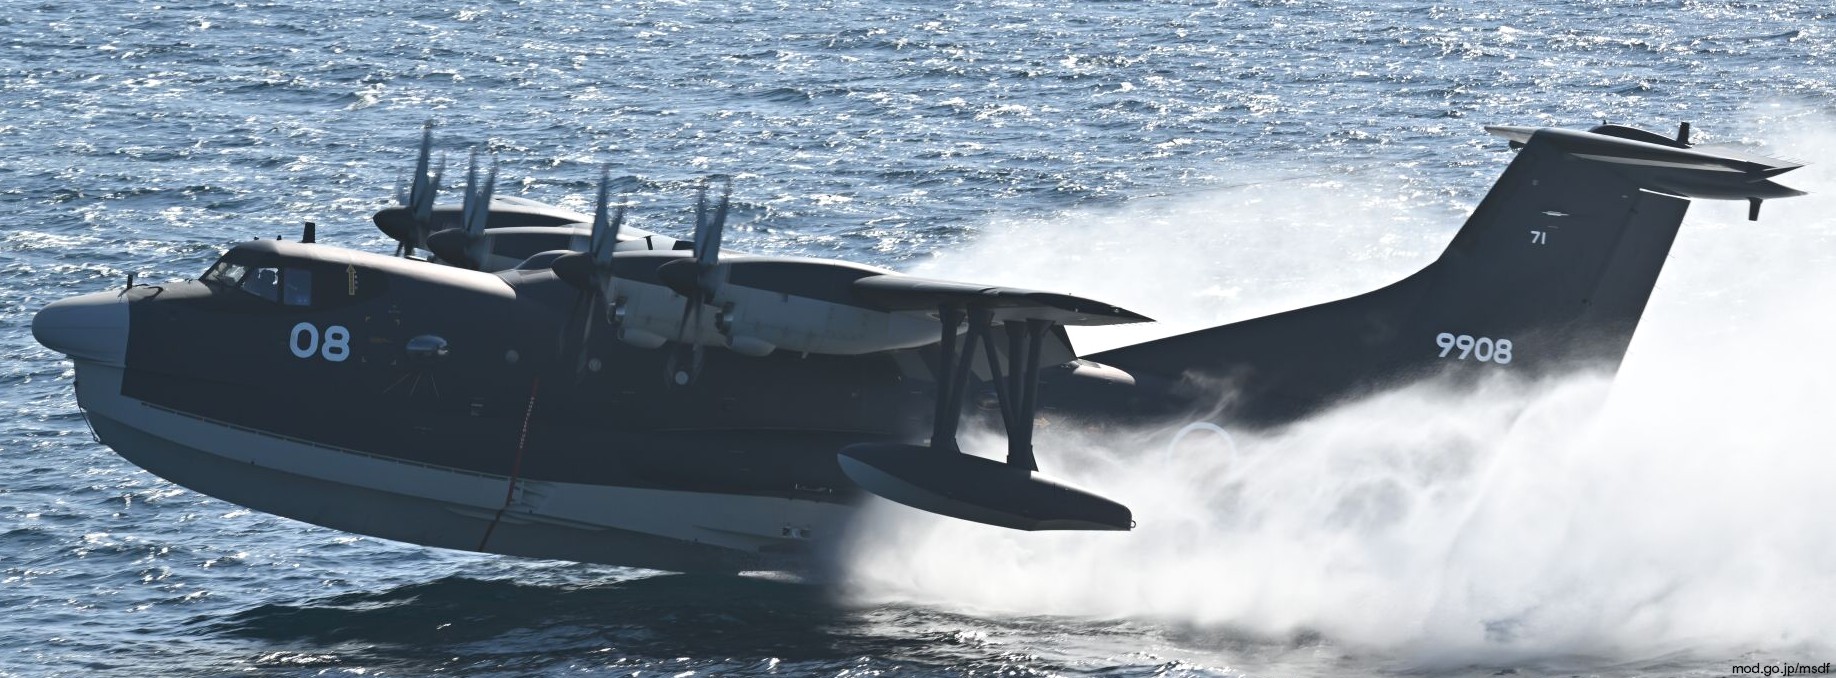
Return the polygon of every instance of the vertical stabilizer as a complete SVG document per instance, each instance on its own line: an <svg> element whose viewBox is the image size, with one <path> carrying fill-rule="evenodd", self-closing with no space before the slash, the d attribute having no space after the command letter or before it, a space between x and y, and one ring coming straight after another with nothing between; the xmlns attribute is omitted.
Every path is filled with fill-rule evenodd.
<svg viewBox="0 0 1836 678"><path fill-rule="evenodd" d="M1533 375L1583 367L1616 368L1624 354L1692 198L1760 200L1803 194L1772 182L1770 178L1800 165L1735 151L1708 150L1632 128L1604 126L1588 132L1547 128L1488 127L1520 152L1436 262L1404 280L1360 296L1104 352L1087 358L1137 374L1185 381L1189 398L1224 399L1226 418L1276 424L1350 395L1430 374L1504 372Z"/></svg>

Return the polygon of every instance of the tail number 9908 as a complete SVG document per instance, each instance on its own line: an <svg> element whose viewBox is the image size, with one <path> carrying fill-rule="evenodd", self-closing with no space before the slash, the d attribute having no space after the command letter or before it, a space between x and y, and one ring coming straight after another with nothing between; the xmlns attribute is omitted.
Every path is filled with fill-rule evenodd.
<svg viewBox="0 0 1836 678"><path fill-rule="evenodd" d="M1463 334L1459 335L1444 332L1437 335L1435 339L1436 345L1441 349L1439 358L1448 358L1456 349L1459 353L1453 357L1460 360L1472 359L1481 362L1492 362L1498 364L1509 364L1513 357L1513 345L1510 339L1495 339L1487 337L1475 337Z"/></svg>

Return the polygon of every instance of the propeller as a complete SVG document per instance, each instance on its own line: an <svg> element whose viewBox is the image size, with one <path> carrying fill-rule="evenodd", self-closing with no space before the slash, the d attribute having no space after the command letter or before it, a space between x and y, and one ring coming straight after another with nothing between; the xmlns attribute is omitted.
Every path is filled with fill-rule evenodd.
<svg viewBox="0 0 1836 678"><path fill-rule="evenodd" d="M472 151L460 216L460 226L432 233L426 237L426 247L443 261L468 268L481 269L486 245L483 234L488 222L491 201L498 170L495 160L481 186L478 177L478 153L475 146Z"/></svg>
<svg viewBox="0 0 1836 678"><path fill-rule="evenodd" d="M430 169L433 121L429 120L423 125L423 134L413 175L406 181L398 182L395 198L398 206L379 211L372 219L379 228L398 242L397 254L404 257L412 255L416 248L425 248L430 231L433 206L445 168L445 155L441 156L439 164Z"/></svg>
<svg viewBox="0 0 1836 678"><path fill-rule="evenodd" d="M691 325L697 333L702 326L702 309L713 302L726 279L727 269L720 266L718 258L725 220L729 210L732 185L731 177L724 175L717 177L725 183L718 203L711 211L707 200L712 177L705 177L699 182L692 258L668 263L658 268L658 276L673 290L685 297L684 311L677 331L677 337L682 346L671 358L668 367L669 379L677 385L688 385L698 376L703 361L705 345L691 334ZM688 359L687 367L682 366L685 351Z"/></svg>
<svg viewBox="0 0 1836 678"><path fill-rule="evenodd" d="M611 189L610 167L602 169L588 252L569 253L556 258L551 266L558 277L581 291L562 338L563 346L578 325L580 338L577 351L576 374L582 374L587 363L587 350L592 329L602 318L610 324L616 314L615 275L612 267L614 252L625 215L627 205L621 201L615 214L608 216L608 206Z"/></svg>

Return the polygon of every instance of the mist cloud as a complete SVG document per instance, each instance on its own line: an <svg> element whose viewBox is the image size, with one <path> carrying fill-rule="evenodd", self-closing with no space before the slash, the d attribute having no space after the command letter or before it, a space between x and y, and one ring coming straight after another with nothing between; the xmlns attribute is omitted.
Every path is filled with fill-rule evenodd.
<svg viewBox="0 0 1836 678"><path fill-rule="evenodd" d="M1485 664L1566 656L1628 661L1681 654L1719 660L1751 653L1836 651L1836 526L1827 509L1836 495L1836 306L1836 208L1829 187L1836 168L1825 162L1784 177L1814 195L1767 205L1763 222L1747 223L1743 204L1695 203L1618 378L1587 373L1539 383L1497 379L1473 391L1420 384L1356 402L1279 432L1223 438L1200 433L1169 449L1167 430L1086 434L1069 425L1042 429L1037 444L1045 471L1130 504L1141 526L1132 533L1027 534L955 521L880 502L870 506L845 555L846 587L862 600L906 600L970 611L1166 619L1281 639L1303 631L1425 665ZM1390 181L1268 184L990 228L969 251L935 260L918 273L1073 292L1122 305L1168 321L1108 336L1073 335L1084 352L1362 292L1402 277L1432 260L1463 219L1463 210L1401 177ZM1831 126L1786 116L1773 137L1800 159L1832 158L1836 136L1801 131ZM998 451L997 439L970 445Z"/></svg>

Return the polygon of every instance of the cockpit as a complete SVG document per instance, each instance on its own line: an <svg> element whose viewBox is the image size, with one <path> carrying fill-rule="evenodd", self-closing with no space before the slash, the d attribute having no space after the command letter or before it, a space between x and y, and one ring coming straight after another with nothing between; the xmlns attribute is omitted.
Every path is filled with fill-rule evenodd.
<svg viewBox="0 0 1836 678"><path fill-rule="evenodd" d="M304 266L251 266L231 261L228 254L200 276L200 280L227 288L235 289L271 302L277 302L287 306L311 306L313 302L313 270Z"/></svg>
<svg viewBox="0 0 1836 678"><path fill-rule="evenodd" d="M324 251L305 245L275 241L251 241L233 247L198 278L215 289L230 290L285 307L328 307L375 296L383 291L389 276L378 270L375 262L355 260L372 257L327 257ZM382 259L384 265L397 264L394 260Z"/></svg>

